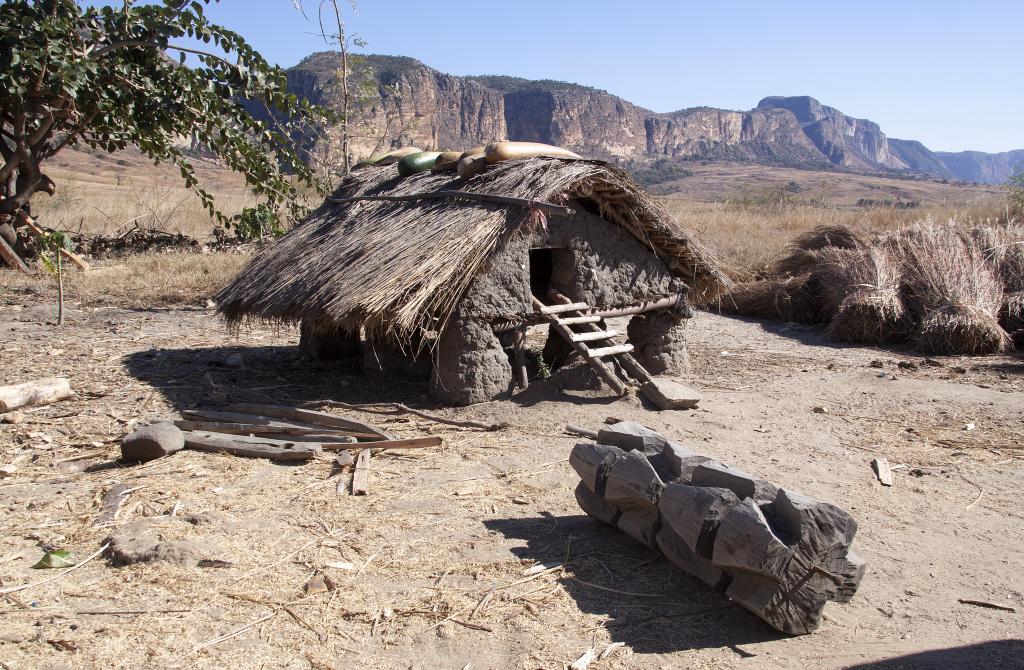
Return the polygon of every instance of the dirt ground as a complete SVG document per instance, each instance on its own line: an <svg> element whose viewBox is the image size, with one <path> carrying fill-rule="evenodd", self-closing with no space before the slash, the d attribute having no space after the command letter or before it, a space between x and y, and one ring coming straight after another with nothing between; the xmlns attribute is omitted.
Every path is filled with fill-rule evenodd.
<svg viewBox="0 0 1024 670"><path fill-rule="evenodd" d="M557 376L510 400L439 412L454 417L507 422L513 427L496 432L459 429L414 418L349 413L404 436L442 435L443 448L375 454L368 497L352 497L346 490L352 474L327 459L297 466L187 451L137 467L119 466L117 440L134 425L192 406L239 401L397 401L428 408L425 385L369 381L352 370L298 360L295 331L251 327L233 337L209 309L72 308L66 327L54 329L52 308L35 306L30 296L8 293L0 302L0 384L60 374L71 378L76 398L21 412L22 422L0 425L0 465L15 467L0 480L0 589L56 577L50 582L5 595L0 606L0 667L9 668L197 667L202 668L564 668L591 647L611 653L590 668L813 668L1022 667L1024 656L1024 511L1018 503L1024 460L1024 360L1019 356L926 360L905 351L835 346L816 329L698 314L691 326L692 384L704 393L698 411L659 413L601 391L562 391ZM577 438L564 434L567 423L596 429L609 416L637 420L705 454L848 510L861 525L853 547L868 561L868 573L850 605L830 604L818 632L799 638L784 637L646 548L582 515L571 493L577 481L566 459ZM46 549L65 548L79 561L92 557L121 526L140 520L167 541L187 540L192 560L114 566L98 555L71 572L30 569ZM112 527L97 527L103 494L121 482L132 491ZM894 487L881 487L869 464L878 455L896 465ZM320 574L333 590L306 593L303 586ZM975 599L1016 609L1010 611L960 603ZM245 368L226 367L232 353L243 354Z"/></svg>

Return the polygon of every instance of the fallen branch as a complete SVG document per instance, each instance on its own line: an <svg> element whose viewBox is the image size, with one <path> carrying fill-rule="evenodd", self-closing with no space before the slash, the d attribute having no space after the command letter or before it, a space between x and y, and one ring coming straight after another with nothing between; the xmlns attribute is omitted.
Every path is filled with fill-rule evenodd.
<svg viewBox="0 0 1024 670"><path fill-rule="evenodd" d="M984 601L969 599L958 599L959 603L990 609L1011 612L1016 612L1016 608L1011 606L998 604Z"/></svg>
<svg viewBox="0 0 1024 670"><path fill-rule="evenodd" d="M308 404L319 406L353 410L376 414L389 415L411 414L434 422L458 427L473 428L488 431L495 431L508 428L509 424L505 422L489 424L470 420L455 420L411 408L403 404L393 403L352 404L339 401L321 401Z"/></svg>
<svg viewBox="0 0 1024 670"><path fill-rule="evenodd" d="M54 377L7 386L0 387L0 413L6 412L23 407L50 404L68 398L73 395L68 379L59 377Z"/></svg>

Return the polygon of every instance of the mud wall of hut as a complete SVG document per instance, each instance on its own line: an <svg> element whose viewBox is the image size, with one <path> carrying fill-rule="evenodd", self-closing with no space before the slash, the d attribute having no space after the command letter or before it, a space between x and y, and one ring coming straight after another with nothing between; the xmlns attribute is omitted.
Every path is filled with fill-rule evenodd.
<svg viewBox="0 0 1024 670"><path fill-rule="evenodd" d="M513 390L513 374L501 335L495 333L492 324L527 318L533 313L531 297L531 249L552 249L549 285L571 299L601 308L612 308L671 295L686 295L686 284L672 275L655 253L627 231L576 205L578 215L570 219L550 216L544 229L510 239L478 274L436 342L430 395L441 402L463 405L494 399ZM639 359L655 373L683 371L688 364L682 333L687 310L683 307L669 312L634 317L629 334Z"/></svg>

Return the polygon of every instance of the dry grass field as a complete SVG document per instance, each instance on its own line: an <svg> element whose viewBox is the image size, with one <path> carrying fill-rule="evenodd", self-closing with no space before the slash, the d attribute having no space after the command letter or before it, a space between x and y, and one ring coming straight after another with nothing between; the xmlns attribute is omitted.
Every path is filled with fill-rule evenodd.
<svg viewBox="0 0 1024 670"><path fill-rule="evenodd" d="M132 225L186 235L201 240L208 238L215 223L201 206L197 197L183 187L178 169L171 165L154 166L145 156L135 151L126 151L115 154L68 150L56 155L47 169L47 173L57 184L57 193L52 197L41 195L33 200L33 213L47 226L77 234L115 234ZM215 195L218 205L225 214L233 215L256 202L240 176L214 163L197 159L195 166L204 186Z"/></svg>
<svg viewBox="0 0 1024 670"><path fill-rule="evenodd" d="M762 270L769 261L779 256L787 243L797 235L821 225L845 225L868 231L892 230L928 218L942 222L952 219L965 224L1005 218L1006 193L999 187L905 180L881 176L812 171L751 165L693 165L693 176L662 186L661 191L672 191L661 199L680 224L697 233L700 240L715 250L736 276Z"/></svg>

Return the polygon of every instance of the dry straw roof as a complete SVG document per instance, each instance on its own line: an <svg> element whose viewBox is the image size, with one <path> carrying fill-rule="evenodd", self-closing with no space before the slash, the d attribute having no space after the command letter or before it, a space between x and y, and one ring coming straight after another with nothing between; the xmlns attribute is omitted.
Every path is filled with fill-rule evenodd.
<svg viewBox="0 0 1024 670"><path fill-rule="evenodd" d="M395 165L356 170L329 200L283 238L254 257L247 267L218 295L219 309L232 324L247 319L286 321L325 321L351 330L363 325L368 331L406 339L422 330L434 330L446 321L481 267L508 239L536 221L529 208L453 198L382 201L331 202L359 196L399 196L452 190L550 202L589 198L596 202L605 219L622 226L647 245L699 294L716 295L728 282L711 254L678 227L670 215L622 170L599 161L538 158L496 164L482 174L465 181L451 173L422 173L400 179Z"/></svg>

